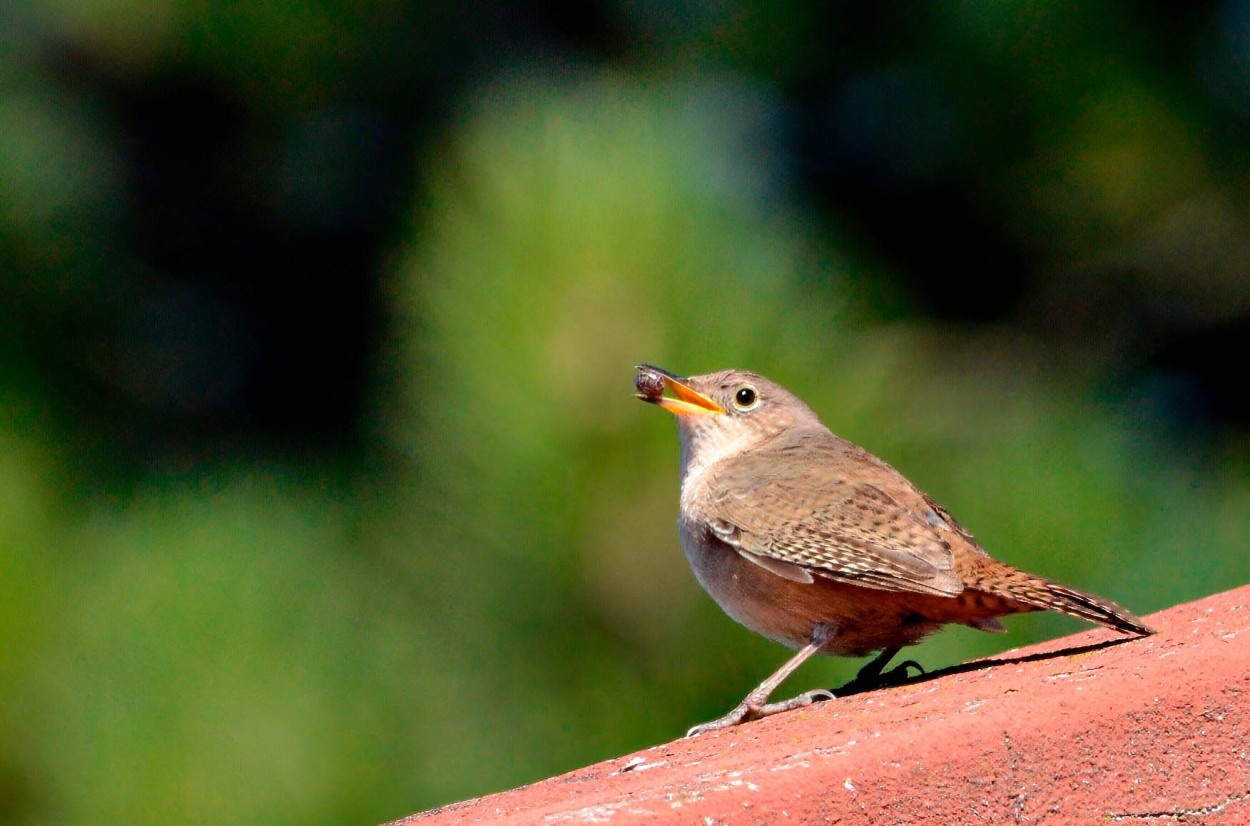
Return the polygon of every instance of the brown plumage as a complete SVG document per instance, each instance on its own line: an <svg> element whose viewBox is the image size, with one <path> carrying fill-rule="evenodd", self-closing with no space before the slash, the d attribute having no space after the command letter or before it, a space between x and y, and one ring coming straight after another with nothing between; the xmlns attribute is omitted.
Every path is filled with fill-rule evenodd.
<svg viewBox="0 0 1250 826"><path fill-rule="evenodd" d="M830 432L807 406L786 390L757 374L734 370L682 379L646 364L638 369L638 398L677 413L682 450L681 533L683 547L697 579L732 619L800 652L724 718L691 729L692 735L830 697L829 692L812 692L782 703L765 703L772 691L812 653L859 656L882 650L856 680L872 681L899 647L913 643L950 622L992 631L1004 630L997 617L1026 611L1057 610L1131 634L1152 633L1136 617L1113 603L1019 570L990 557L967 530L887 463Z"/></svg>

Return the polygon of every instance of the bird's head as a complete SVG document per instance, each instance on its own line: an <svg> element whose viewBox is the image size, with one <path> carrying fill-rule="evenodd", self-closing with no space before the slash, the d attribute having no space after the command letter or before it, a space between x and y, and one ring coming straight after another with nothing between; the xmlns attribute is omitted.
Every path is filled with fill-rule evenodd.
<svg viewBox="0 0 1250 826"><path fill-rule="evenodd" d="M677 416L683 452L683 466L694 464L707 467L726 455L752 449L793 428L822 427L815 413L788 390L758 374L742 370L726 370L699 376L681 377L651 365L639 365L635 381L638 399L664 408Z"/></svg>

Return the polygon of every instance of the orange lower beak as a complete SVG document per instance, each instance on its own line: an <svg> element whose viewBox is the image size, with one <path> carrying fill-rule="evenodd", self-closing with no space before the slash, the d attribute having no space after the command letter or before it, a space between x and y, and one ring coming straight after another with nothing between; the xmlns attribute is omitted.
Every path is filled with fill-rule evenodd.
<svg viewBox="0 0 1250 826"><path fill-rule="evenodd" d="M725 414L724 408L708 397L692 389L679 378L665 370L648 365L640 365L636 368L640 371L636 384L641 391L635 395L641 400L655 404L677 415L696 415ZM661 395L665 388L672 393L673 397Z"/></svg>

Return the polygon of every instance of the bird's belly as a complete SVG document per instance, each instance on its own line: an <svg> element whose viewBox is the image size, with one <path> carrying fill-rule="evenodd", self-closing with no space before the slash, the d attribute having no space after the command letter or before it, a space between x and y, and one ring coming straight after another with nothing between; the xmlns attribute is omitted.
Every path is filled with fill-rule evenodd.
<svg viewBox="0 0 1250 826"><path fill-rule="evenodd" d="M683 547L697 580L731 618L757 633L796 650L809 642L817 625L831 624L835 633L820 653L858 657L879 649L913 644L942 626L942 606L928 603L955 603L954 599L872 589L815 577L811 583L798 583L773 573L743 558L734 548L705 536L691 536L683 529Z"/></svg>

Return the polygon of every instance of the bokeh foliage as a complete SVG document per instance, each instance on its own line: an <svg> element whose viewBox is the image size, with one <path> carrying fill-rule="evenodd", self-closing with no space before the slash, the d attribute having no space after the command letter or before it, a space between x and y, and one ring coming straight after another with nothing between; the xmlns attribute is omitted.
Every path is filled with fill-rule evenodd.
<svg viewBox="0 0 1250 826"><path fill-rule="evenodd" d="M525 4L449 11L391 2L221 6L192 0L40 2L7 11L0 62L0 820L7 822L371 822L524 782L667 739L735 704L785 653L728 621L692 581L676 541L677 445L671 420L631 399L632 364L645 360L690 373L743 365L769 374L805 397L833 429L885 457L946 505L1001 558L1148 612L1250 580L1250 412L1236 389L1250 346L1245 138L1250 130L1249 15L1244 1L1189 7L1011 3L913 4L906 13L829 3L592 4L558 13ZM1066 617L1014 617L1006 638L952 628L911 653L932 669L1082 627ZM808 665L788 688L841 683L858 662Z"/></svg>

